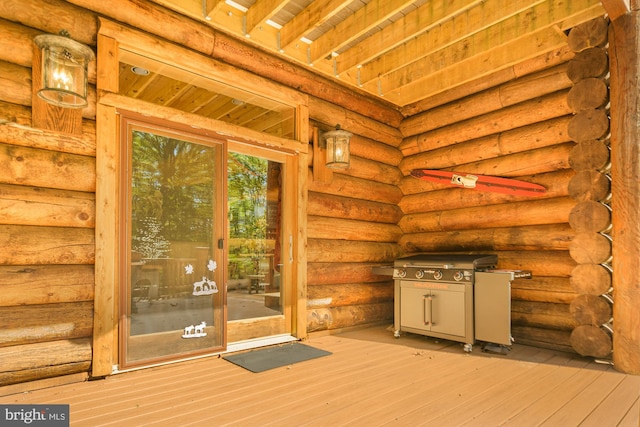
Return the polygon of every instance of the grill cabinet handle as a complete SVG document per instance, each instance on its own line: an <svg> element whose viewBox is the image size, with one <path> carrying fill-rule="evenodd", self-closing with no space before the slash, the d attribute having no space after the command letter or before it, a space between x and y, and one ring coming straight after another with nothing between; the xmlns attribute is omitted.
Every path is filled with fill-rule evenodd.
<svg viewBox="0 0 640 427"><path fill-rule="evenodd" d="M431 295L425 295L423 300L424 304L424 319L425 325L433 325L432 318L432 301L433 299Z"/></svg>

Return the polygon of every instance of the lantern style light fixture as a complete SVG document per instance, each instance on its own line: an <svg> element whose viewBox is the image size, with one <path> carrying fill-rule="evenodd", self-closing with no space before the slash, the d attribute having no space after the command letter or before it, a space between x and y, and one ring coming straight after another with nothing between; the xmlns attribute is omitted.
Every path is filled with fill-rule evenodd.
<svg viewBox="0 0 640 427"><path fill-rule="evenodd" d="M87 46L73 40L69 36L68 32L62 30L59 35L48 34L36 36L34 41L42 53L42 86L37 93L39 97L51 104L67 108L82 108L87 107L88 63L95 58L93 51Z"/></svg>
<svg viewBox="0 0 640 427"><path fill-rule="evenodd" d="M339 123L334 131L325 132L322 137L326 146L326 166L330 168L339 169L348 168L350 161L350 140L352 133L342 130L341 130Z"/></svg>

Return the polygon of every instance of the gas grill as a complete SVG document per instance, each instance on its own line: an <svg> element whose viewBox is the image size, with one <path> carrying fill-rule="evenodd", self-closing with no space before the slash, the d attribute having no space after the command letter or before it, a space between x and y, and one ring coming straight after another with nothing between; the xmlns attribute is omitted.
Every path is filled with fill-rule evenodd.
<svg viewBox="0 0 640 427"><path fill-rule="evenodd" d="M394 336L399 337L402 332L415 333L464 343L464 351L471 351L476 339L490 343L502 345L510 345L512 340L510 330L510 282L516 277L530 277L530 273L499 270L495 270L498 260L496 255L484 254L418 254L397 259L393 266L377 267L373 272L377 274L391 275L394 280Z"/></svg>

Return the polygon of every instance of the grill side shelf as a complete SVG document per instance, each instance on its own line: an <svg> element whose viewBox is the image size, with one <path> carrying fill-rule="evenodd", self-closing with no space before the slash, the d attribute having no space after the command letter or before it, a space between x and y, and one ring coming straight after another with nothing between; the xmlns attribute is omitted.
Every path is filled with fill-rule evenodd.
<svg viewBox="0 0 640 427"><path fill-rule="evenodd" d="M392 266L375 266L377 267L372 267L372 273L377 275L392 276L393 276L394 272L394 267Z"/></svg>
<svg viewBox="0 0 640 427"><path fill-rule="evenodd" d="M527 270L512 270L494 269L490 269L485 272L492 273L497 273L510 274L511 276L511 280L518 279L531 279L532 275L531 271Z"/></svg>

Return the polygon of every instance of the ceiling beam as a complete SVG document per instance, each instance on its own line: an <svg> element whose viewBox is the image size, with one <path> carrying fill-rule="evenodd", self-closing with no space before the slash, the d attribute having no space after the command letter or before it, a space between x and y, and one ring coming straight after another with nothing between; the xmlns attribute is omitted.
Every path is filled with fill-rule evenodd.
<svg viewBox="0 0 640 427"><path fill-rule="evenodd" d="M429 73L404 85L401 89L396 89L380 86L383 96L390 101L402 106L415 102L425 97L432 96L447 89L460 85L513 65L546 52L554 50L566 44L566 36L553 28L544 28L507 43L495 48L479 49L476 54L458 62L449 61L449 65ZM367 89L373 92L378 89L372 85ZM447 55L443 52L442 58L446 60Z"/></svg>
<svg viewBox="0 0 640 427"><path fill-rule="evenodd" d="M504 20L520 13L525 22L532 20L526 18L526 13L545 0L488 0L472 8L464 8L449 16L441 15L438 25L410 40L393 50L363 65L360 71L359 84L365 84L371 80L394 71L406 65L407 61L415 61L428 56L436 50L445 48L469 36L480 32ZM422 15L419 20L429 23L430 16Z"/></svg>
<svg viewBox="0 0 640 427"><path fill-rule="evenodd" d="M458 46L458 50L447 52L439 52L437 56L430 57L430 61L437 64L445 62L449 65L442 67L432 67L419 78L404 82L402 89L382 86L383 94L390 101L402 105L406 105L425 97L432 96L443 91L483 76L561 47L566 45L566 36L562 30L566 29L563 22L549 25L538 30L532 30L520 37L513 38L505 43L488 46L484 46L470 42L469 49L475 46L475 51L466 57L462 57L464 46ZM602 16L603 12L601 5L595 4L589 9L592 13L586 14L584 9L577 13L582 17L583 22ZM372 93L379 88L372 83L366 89ZM456 60L448 59L452 57ZM571 26L574 26L573 20Z"/></svg>
<svg viewBox="0 0 640 427"><path fill-rule="evenodd" d="M334 16L354 1L350 0L330 0L328 1L314 1L300 13L282 27L280 31L280 38L282 49L286 51L293 44L299 42L301 38L305 36Z"/></svg>
<svg viewBox="0 0 640 427"><path fill-rule="evenodd" d="M342 47L346 46L390 18L414 3L414 0L374 0L361 8L341 22L332 30L322 35L311 44L311 50L310 59L312 63L318 60L329 56L334 52L339 51Z"/></svg>
<svg viewBox="0 0 640 427"><path fill-rule="evenodd" d="M286 6L289 0L257 0L248 10L246 14L246 24L245 35L251 35L261 27L266 24L266 21L270 19Z"/></svg>
<svg viewBox="0 0 640 427"><path fill-rule="evenodd" d="M225 0L200 0L203 4L203 10L206 15L205 18L209 20L218 13L220 12L225 4Z"/></svg>
<svg viewBox="0 0 640 427"><path fill-rule="evenodd" d="M440 0L429 2L421 6L350 49L337 58L337 68L339 73L368 62L405 42L409 42L417 36L428 31L434 27L482 3L487 0Z"/></svg>
<svg viewBox="0 0 640 427"><path fill-rule="evenodd" d="M442 43L442 39L454 39L450 34L442 34L438 31L432 31L427 34L432 40L423 40L429 46L445 46L444 48L429 54L403 67L390 72L383 69L370 69L365 65L361 70L361 78L370 85L373 83L377 85L377 90L383 94L391 92L401 86L426 77L456 63L465 61L485 51L507 45L517 44L517 40L541 29L556 26L563 21L571 18L574 13L582 15L584 10L594 8L602 12L602 8L600 2L596 0L575 0L568 2L561 0L550 0L512 16L507 19L449 45ZM534 56L545 52L544 48L531 45L526 53ZM417 56L412 52L404 52L405 56L409 58ZM443 27L445 31L455 31L455 26L448 28ZM545 44L545 40L540 40L541 46ZM548 32L551 38L553 32Z"/></svg>

